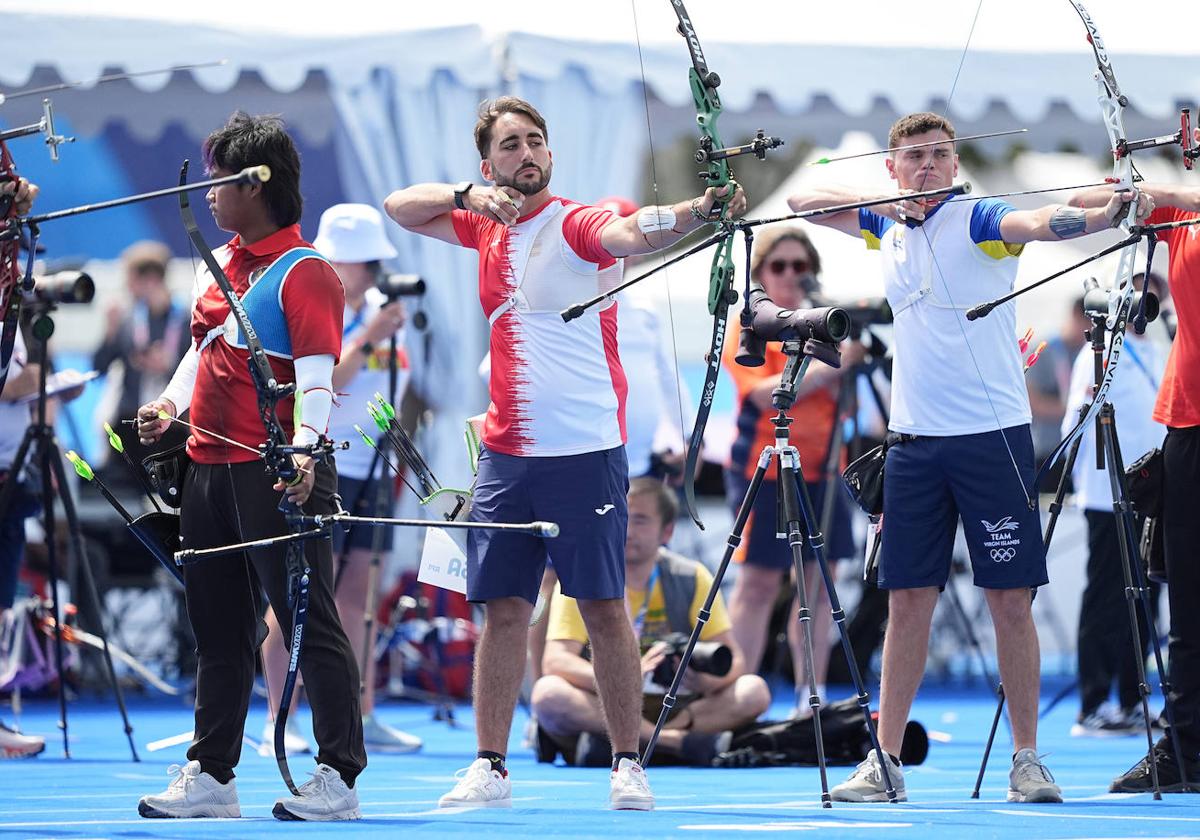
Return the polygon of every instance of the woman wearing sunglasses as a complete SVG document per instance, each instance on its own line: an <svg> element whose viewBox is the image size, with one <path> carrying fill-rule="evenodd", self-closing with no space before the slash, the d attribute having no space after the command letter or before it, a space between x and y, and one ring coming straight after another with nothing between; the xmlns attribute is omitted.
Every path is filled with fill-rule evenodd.
<svg viewBox="0 0 1200 840"><path fill-rule="evenodd" d="M754 673L761 664L769 622L781 583L788 581L793 562L788 541L776 538L777 481L773 467L765 477L734 559L740 566L728 607L735 637L744 651L748 673ZM737 385L736 435L726 473L727 499L735 507L741 503L763 448L774 443L772 392L778 385L787 360L778 342L768 343L763 366L753 368L736 365L737 333L732 331L724 349L723 362ZM842 343L842 367L836 370L814 359L797 387L797 401L787 413L794 420L790 428L791 442L797 449L814 510L822 511L825 487L821 475L837 414L838 392L844 377L864 357L861 343ZM751 259L751 276L781 308L794 309L815 306L814 295L819 295L820 258L805 232L795 226L764 229L757 237ZM820 571L806 541L803 548L806 590L813 618L814 668L818 694L824 697L832 618ZM834 487L833 517L825 536L825 552L831 563L854 553L849 510L844 496ZM790 606L787 634L794 667L798 715L807 714L807 675L803 669L802 637L795 603Z"/></svg>

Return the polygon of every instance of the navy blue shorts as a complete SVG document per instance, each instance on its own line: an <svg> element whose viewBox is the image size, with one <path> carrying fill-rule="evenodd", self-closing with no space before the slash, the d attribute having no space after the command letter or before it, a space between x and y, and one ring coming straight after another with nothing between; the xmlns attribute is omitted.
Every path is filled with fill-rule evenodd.
<svg viewBox="0 0 1200 840"><path fill-rule="evenodd" d="M785 570L792 568L791 548L787 540L777 538L778 483L773 480L764 480L761 486L743 533L741 549L735 556L739 562L765 568ZM826 560L836 560L848 558L856 554L849 505L839 481L835 489L832 517L828 532L823 534ZM736 510L744 498L750 480L727 473L727 499ZM825 486L823 482L806 482L817 526L820 526ZM805 563L816 561L807 538L802 545L802 555Z"/></svg>
<svg viewBox="0 0 1200 840"><path fill-rule="evenodd" d="M347 511L355 516L376 517L388 517L392 515L390 494L386 497L387 501L380 503L379 478L364 480L338 476L338 492ZM345 550L358 549L371 549L375 547L374 540L378 538L380 551L391 551L393 538L393 527L353 523L335 526L333 530L333 549L336 556ZM389 474L384 480L392 479Z"/></svg>
<svg viewBox="0 0 1200 840"><path fill-rule="evenodd" d="M960 516L971 558L975 585L992 590L1044 586L1048 581L1038 508L1029 509L1024 488L1032 489L1035 473L1033 448L1028 424L999 431L948 437L921 437L889 447L884 470L884 512L878 585L884 589L944 587L949 576L957 526ZM1005 439L1016 461L1024 487L1018 481Z"/></svg>
<svg viewBox="0 0 1200 840"><path fill-rule="evenodd" d="M472 603L507 597L521 597L535 604L547 560L553 565L563 593L581 600L623 599L625 580L624 551L627 527L628 464L623 446L612 449L570 456L522 457L482 450L469 520L479 522L518 523L538 520L555 522L561 527L559 536L550 540L519 532L469 530L467 596Z"/></svg>

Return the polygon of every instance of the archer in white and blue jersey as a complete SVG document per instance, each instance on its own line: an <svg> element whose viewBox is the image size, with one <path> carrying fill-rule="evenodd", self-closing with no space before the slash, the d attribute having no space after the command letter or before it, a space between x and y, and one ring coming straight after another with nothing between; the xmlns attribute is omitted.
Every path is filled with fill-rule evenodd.
<svg viewBox="0 0 1200 840"><path fill-rule="evenodd" d="M931 619L940 590L948 580L955 534L961 519L970 551L976 584L984 588L996 631L1000 670L1008 702L1015 752L1008 796L1011 801L1061 802L1061 792L1036 755L1039 654L1028 589L1048 582L1035 493L1029 405L1015 328L1015 303L997 306L988 317L968 322L964 310L1013 290L1018 257L1025 243L1073 238L1109 228L1130 195L1115 193L1106 206L1084 211L1055 204L1024 212L998 200L957 198L907 199L811 219L865 240L868 248L879 251L885 292L895 316L892 416L884 479L884 513L879 585L889 591L889 622L885 638L878 738L894 764L889 774L899 798L907 798L897 759L909 710L924 671ZM957 173L953 126L939 114L921 113L901 118L891 129L886 166L901 195L950 187ZM872 754L831 796L840 801L886 801L878 755ZM794 212L868 201L875 197L842 187L809 190L788 199Z"/></svg>

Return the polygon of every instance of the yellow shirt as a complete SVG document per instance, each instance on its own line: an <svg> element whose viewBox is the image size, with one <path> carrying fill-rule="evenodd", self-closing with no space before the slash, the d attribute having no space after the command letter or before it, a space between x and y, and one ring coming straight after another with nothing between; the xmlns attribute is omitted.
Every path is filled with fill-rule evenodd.
<svg viewBox="0 0 1200 840"><path fill-rule="evenodd" d="M551 603L547 639L573 641L586 645L589 638L576 600L561 593L557 585ZM642 652L646 650L656 641L668 635L670 630L661 581L656 581L645 616L639 642ZM719 592L714 601L710 616L701 635L703 641L732 629L722 597ZM697 563L695 592L689 611L693 626L713 581L712 574L701 564ZM625 594L626 605L632 620L640 614L646 599L646 591L627 588Z"/></svg>

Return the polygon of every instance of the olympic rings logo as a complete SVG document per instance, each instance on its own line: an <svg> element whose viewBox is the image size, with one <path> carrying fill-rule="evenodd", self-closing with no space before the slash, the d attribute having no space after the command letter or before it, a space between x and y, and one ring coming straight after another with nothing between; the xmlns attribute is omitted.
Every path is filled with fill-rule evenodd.
<svg viewBox="0 0 1200 840"><path fill-rule="evenodd" d="M994 562L1008 562L1014 559L1016 555L1016 549L1012 548L995 548L990 550L990 555Z"/></svg>

